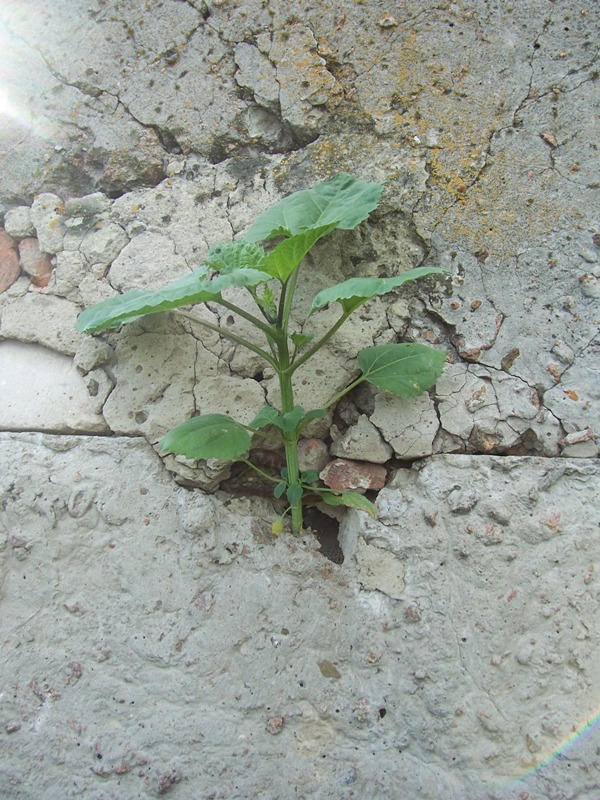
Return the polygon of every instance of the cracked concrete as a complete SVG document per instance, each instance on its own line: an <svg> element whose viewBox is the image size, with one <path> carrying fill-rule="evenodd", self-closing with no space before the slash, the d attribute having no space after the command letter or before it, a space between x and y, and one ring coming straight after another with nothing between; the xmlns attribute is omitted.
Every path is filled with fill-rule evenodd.
<svg viewBox="0 0 600 800"><path fill-rule="evenodd" d="M3 711L2 793L16 800L116 793L125 798L217 792L237 797L319 796L472 800L595 800L598 793L597 729L547 764L546 758L589 719L598 705L597 625L600 259L596 99L598 11L582 0L512 4L338 2L334 7L256 0L163 0L154 8L110 0L30 4L9 0L0 10L0 130L2 242L11 254L0 298L0 435L6 466L2 488L2 588L5 649L1 666L15 691ZM171 427L198 412L224 409L247 423L266 401L277 402L277 384L260 359L183 317L152 317L94 339L76 334L73 320L81 308L130 288L154 287L193 270L211 245L239 237L257 213L284 195L340 172L386 183L382 204L366 226L322 240L308 259L294 312L300 327L316 291L355 275L390 276L425 263L446 266L454 277L369 303L297 377L298 401L309 408L326 401L355 378L357 349L402 338L448 348L450 361L432 393L404 402L361 386L310 432L331 455L385 464L391 478L377 498L378 522L352 510L341 522L342 566L323 560L314 537L271 539L272 506L219 491L230 465L156 457L155 443ZM252 335L245 320L209 303L193 313L243 336ZM27 247L42 255L52 270L46 285L26 263ZM332 311L324 309L304 329L324 331ZM44 772L28 767L44 757Z"/></svg>

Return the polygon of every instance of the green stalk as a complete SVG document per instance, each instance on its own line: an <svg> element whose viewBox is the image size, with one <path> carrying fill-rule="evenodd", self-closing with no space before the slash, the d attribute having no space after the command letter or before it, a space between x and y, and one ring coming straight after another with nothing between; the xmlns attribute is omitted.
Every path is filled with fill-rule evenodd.
<svg viewBox="0 0 600 800"><path fill-rule="evenodd" d="M300 480L296 431L285 431L283 435L287 469L287 479L288 485L299 484ZM281 405L283 414L293 410L294 402L291 375L282 370L279 374L279 382L281 394ZM301 500L291 504L292 524L292 531L297 534L302 530L303 522L302 505ZM280 357L285 355L280 348ZM287 340L284 348L287 352Z"/></svg>
<svg viewBox="0 0 600 800"><path fill-rule="evenodd" d="M336 322L323 337L306 351L302 356L291 363L288 368L290 374L292 373L308 360L329 341L349 317L352 312L344 312Z"/></svg>
<svg viewBox="0 0 600 800"><path fill-rule="evenodd" d="M296 270L288 282L283 287L280 299L278 322L277 326L280 334L277 344L279 357L277 370L281 396L281 410L283 415L294 409L294 399L290 367L290 358L287 333L290 311L298 276L298 270ZM287 472L287 481L289 486L300 483L297 443L298 435L297 431L287 431L283 433ZM291 504L292 532L298 533L302 530L303 524L302 504L300 500Z"/></svg>
<svg viewBox="0 0 600 800"><path fill-rule="evenodd" d="M225 328L215 325L200 318L189 312L183 311L179 309L172 309L174 313L221 335L242 346L254 352L263 358L275 369L277 369L277 365L275 360L271 355L261 348L229 331ZM275 333L270 329L271 336Z"/></svg>
<svg viewBox="0 0 600 800"><path fill-rule="evenodd" d="M260 319L234 304L227 301L221 297L219 299L211 302L215 302L242 317L251 323L251 324L265 333L267 338L273 334L273 329L271 325L263 323Z"/></svg>
<svg viewBox="0 0 600 800"><path fill-rule="evenodd" d="M328 408L333 405L337 403L340 399L365 380L366 380L366 376L363 374L349 385L335 395L325 404L324 408Z"/></svg>

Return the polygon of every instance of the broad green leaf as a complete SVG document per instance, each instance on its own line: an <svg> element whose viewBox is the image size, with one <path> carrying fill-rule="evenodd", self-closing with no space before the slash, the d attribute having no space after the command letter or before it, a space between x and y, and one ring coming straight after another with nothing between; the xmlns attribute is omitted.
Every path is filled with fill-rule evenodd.
<svg viewBox="0 0 600 800"><path fill-rule="evenodd" d="M327 505L338 506L343 505L343 506L355 508L365 511L375 518L377 517L378 513L376 506L362 495L355 492L343 492L340 496L326 492L320 493L321 498Z"/></svg>
<svg viewBox="0 0 600 800"><path fill-rule="evenodd" d="M360 352L357 359L365 379L377 387L403 397L413 397L419 395L434 385L437 379L441 375L447 354L446 350L439 350L420 344L405 343L401 344L380 345L368 348Z"/></svg>
<svg viewBox="0 0 600 800"><path fill-rule="evenodd" d="M336 301L340 303L345 312L353 311L369 299L389 292L410 281L433 274L446 274L447 270L435 267L419 267L397 276L390 278L353 278L325 289L318 293L313 300L310 313Z"/></svg>
<svg viewBox="0 0 600 800"><path fill-rule="evenodd" d="M276 409L270 406L265 406L256 416L248 426L254 429L258 430L268 426L269 425L274 424L275 420L280 417L280 412Z"/></svg>
<svg viewBox="0 0 600 800"><path fill-rule="evenodd" d="M160 442L160 446L163 451L174 453L192 459L218 459L233 460L249 450L251 443L251 438L247 430L239 423L224 414L209 414L195 417L179 425L164 436Z"/></svg>
<svg viewBox="0 0 600 800"><path fill-rule="evenodd" d="M340 173L335 177L312 188L296 192L269 208L254 221L244 238L248 242L256 242L280 235L291 237L304 231L334 223L336 228L349 230L353 228L366 219L372 210L378 205L383 187L381 184L362 181L346 173Z"/></svg>
<svg viewBox="0 0 600 800"><path fill-rule="evenodd" d="M300 484L294 483L287 488L286 495L288 501L292 506L300 502L304 492Z"/></svg>
<svg viewBox="0 0 600 800"><path fill-rule="evenodd" d="M270 275L254 269L237 269L218 275L211 279L207 279L208 270L203 267L157 290L134 290L94 305L85 310L79 315L76 326L79 331L93 333L122 325L148 315L202 302L218 299L223 291L232 287L253 286L270 279Z"/></svg>
<svg viewBox="0 0 600 800"><path fill-rule="evenodd" d="M242 241L217 244L211 247L203 260L203 264L205 264L212 270L223 273L238 269L244 269L251 268L260 269L259 265L265 256L265 251L259 245Z"/></svg>
<svg viewBox="0 0 600 800"><path fill-rule="evenodd" d="M309 251L317 241L336 227L338 223L334 222L304 231L282 241L269 253L263 259L257 267L268 273L282 282L285 283ZM250 247L256 247L256 245L246 245Z"/></svg>

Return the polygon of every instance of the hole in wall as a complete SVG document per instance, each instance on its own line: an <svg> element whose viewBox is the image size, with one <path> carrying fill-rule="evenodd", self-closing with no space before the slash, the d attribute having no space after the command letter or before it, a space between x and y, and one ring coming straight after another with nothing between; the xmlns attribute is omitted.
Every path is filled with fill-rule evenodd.
<svg viewBox="0 0 600 800"><path fill-rule="evenodd" d="M308 507L304 508L304 518L305 522L313 531L320 545L320 550L323 556L334 563L339 564L343 564L344 556L338 540L339 526L339 521L325 514L314 507Z"/></svg>

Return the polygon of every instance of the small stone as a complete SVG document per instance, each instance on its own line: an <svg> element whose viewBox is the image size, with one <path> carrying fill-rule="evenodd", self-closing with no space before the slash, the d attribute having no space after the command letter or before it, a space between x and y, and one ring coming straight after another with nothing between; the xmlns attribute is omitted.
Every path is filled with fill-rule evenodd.
<svg viewBox="0 0 600 800"><path fill-rule="evenodd" d="M341 674L334 664L328 660L323 660L318 663L318 665L322 675L327 678L335 679L339 679L341 676Z"/></svg>
<svg viewBox="0 0 600 800"><path fill-rule="evenodd" d="M283 717L279 716L275 716L270 718L267 722L266 727L267 732L272 735L276 735L280 733L284 725L284 721Z"/></svg>
<svg viewBox="0 0 600 800"><path fill-rule="evenodd" d="M45 287L48 285L53 269L50 255L40 251L38 239L33 237L23 239L19 245L19 253L21 268L26 274L30 276L32 284L38 287Z"/></svg>
<svg viewBox="0 0 600 800"><path fill-rule="evenodd" d="M36 230L40 248L43 252L54 254L62 251L65 232L64 215L64 206L60 197L51 193L42 193L35 198L31 208L31 218Z"/></svg>
<svg viewBox="0 0 600 800"><path fill-rule="evenodd" d="M381 464L389 460L393 454L391 446L384 441L378 430L369 420L366 415L361 415L356 424L350 427L345 434L335 441L331 448L332 455Z"/></svg>
<svg viewBox="0 0 600 800"><path fill-rule="evenodd" d="M14 238L19 239L30 237L35 235L35 229L32 222L31 215L31 209L27 206L19 206L7 211L5 215L4 226L7 233Z"/></svg>
<svg viewBox="0 0 600 800"><path fill-rule="evenodd" d="M16 242L4 231L0 231L0 293L6 291L17 279L20 273L20 269L16 246Z"/></svg>
<svg viewBox="0 0 600 800"><path fill-rule="evenodd" d="M450 510L454 513L465 513L474 507L477 503L479 499L478 494L471 488L464 489L457 487L448 495L447 500Z"/></svg>
<svg viewBox="0 0 600 800"><path fill-rule="evenodd" d="M558 148L558 143L556 137L553 132L547 131L540 134L541 138L553 149Z"/></svg>
<svg viewBox="0 0 600 800"><path fill-rule="evenodd" d="M114 223L109 223L87 234L83 240L80 247L81 252L87 260L89 264L102 264L107 265L113 262L129 242L129 238L122 227Z"/></svg>
<svg viewBox="0 0 600 800"><path fill-rule="evenodd" d="M402 561L392 553L376 546L366 543L364 539L359 537L355 554L358 570L358 579L364 591L378 591L394 599L401 599L405 588L404 577L404 567Z"/></svg>
<svg viewBox="0 0 600 800"><path fill-rule="evenodd" d="M394 16L388 14L384 14L377 22L377 25L382 28L389 28L398 26L398 22Z"/></svg>
<svg viewBox="0 0 600 800"><path fill-rule="evenodd" d="M579 251L579 255L588 263L596 263L598 260L598 256L594 252L587 248L581 248Z"/></svg>
<svg viewBox="0 0 600 800"><path fill-rule="evenodd" d="M166 794L173 786L181 781L181 777L175 769L173 769L158 775L156 789L159 796Z"/></svg>
<svg viewBox="0 0 600 800"><path fill-rule="evenodd" d="M385 486L387 472L384 467L364 462L351 461L346 459L339 458L329 462L320 474L320 478L332 489L341 491L360 490L379 490Z"/></svg>
<svg viewBox="0 0 600 800"><path fill-rule="evenodd" d="M298 444L298 452L299 466L301 471L312 470L319 472L323 470L329 460L329 457L326 445L319 439L312 438L300 440Z"/></svg>
<svg viewBox="0 0 600 800"><path fill-rule="evenodd" d="M595 440L595 434L591 427L586 429L570 433L561 440L561 444L570 445Z"/></svg>
<svg viewBox="0 0 600 800"><path fill-rule="evenodd" d="M65 211L68 217L73 217L77 216L90 217L101 214L109 209L111 205L111 201L104 193L98 192L78 198L72 198L66 201L65 206Z"/></svg>
<svg viewBox="0 0 600 800"><path fill-rule="evenodd" d="M600 281L593 275L589 274L585 274L579 277L579 283L582 291L586 296L594 298L600 297Z"/></svg>
<svg viewBox="0 0 600 800"><path fill-rule="evenodd" d="M5 729L7 733L8 734L12 734L20 730L21 726L21 724L17 722L9 722L5 724Z"/></svg>
<svg viewBox="0 0 600 800"><path fill-rule="evenodd" d="M353 711L353 716L358 722L362 723L367 721L371 711L371 707L369 702L367 698L362 697L357 700L354 706Z"/></svg>

